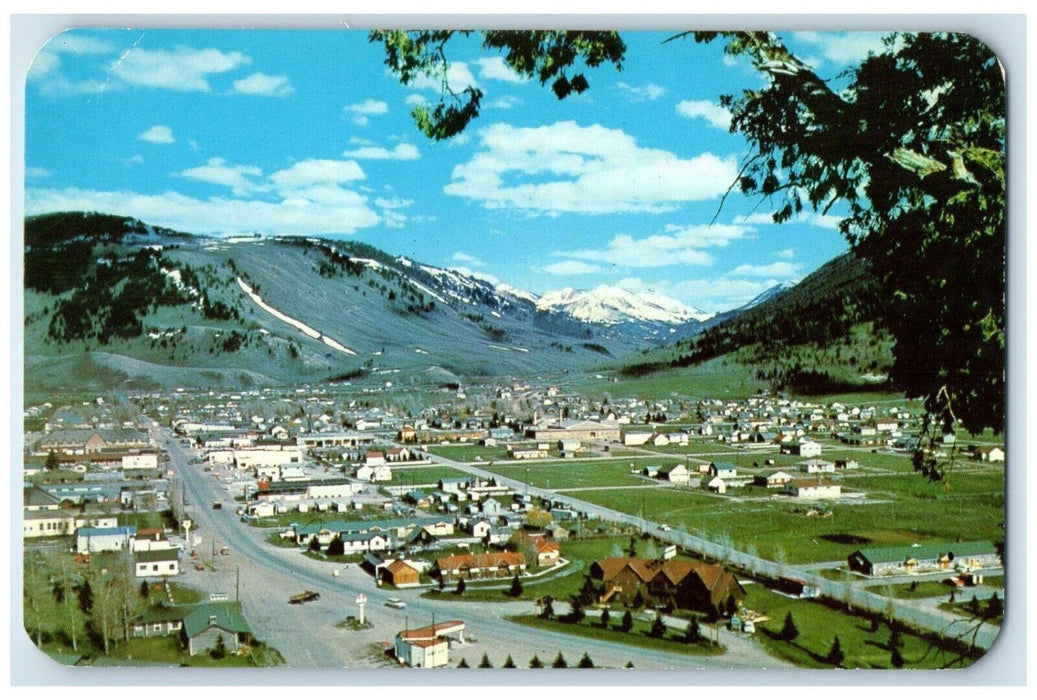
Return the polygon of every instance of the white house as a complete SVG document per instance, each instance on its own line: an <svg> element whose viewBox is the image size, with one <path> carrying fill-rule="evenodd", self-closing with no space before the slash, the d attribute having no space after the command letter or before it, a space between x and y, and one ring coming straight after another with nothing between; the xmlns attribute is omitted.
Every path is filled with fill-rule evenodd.
<svg viewBox="0 0 1037 700"><path fill-rule="evenodd" d="M143 454L125 455L121 458L121 466L123 471L134 470L145 470L147 469L154 470L158 469L158 458L157 454L151 453L141 453Z"/></svg>
<svg viewBox="0 0 1037 700"><path fill-rule="evenodd" d="M678 463L673 465L661 467L658 471L658 476L676 484L687 484L690 480L690 475L686 466Z"/></svg>
<svg viewBox="0 0 1037 700"><path fill-rule="evenodd" d="M463 645L464 639L463 635L465 623L456 619L420 628L404 630L397 633L394 644L394 654L400 664L417 668L434 668L448 665L451 640L447 635L457 635L457 641Z"/></svg>
<svg viewBox="0 0 1037 700"><path fill-rule="evenodd" d="M809 459L796 463L797 470L808 474L829 473L834 473L835 469L835 463L820 459Z"/></svg>
<svg viewBox="0 0 1037 700"><path fill-rule="evenodd" d="M641 446L646 444L652 438L653 434L652 432L639 431L630 431L623 434L623 444L626 446Z"/></svg>
<svg viewBox="0 0 1037 700"><path fill-rule="evenodd" d="M707 483L708 490L721 494L726 494L727 484L723 477L715 476Z"/></svg>
<svg viewBox="0 0 1037 700"><path fill-rule="evenodd" d="M135 553L135 573L137 578L160 577L166 577L177 576L180 572L179 565L178 550L174 548L163 550L152 550Z"/></svg>
<svg viewBox="0 0 1037 700"><path fill-rule="evenodd" d="M819 479L817 480L793 480L788 482L784 488L786 493L796 498L809 499L837 499L841 497L841 485L825 480Z"/></svg>
<svg viewBox="0 0 1037 700"><path fill-rule="evenodd" d="M103 528L80 528L76 530L76 551L81 554L90 553L111 552L125 550L136 533L136 526L119 526Z"/></svg>

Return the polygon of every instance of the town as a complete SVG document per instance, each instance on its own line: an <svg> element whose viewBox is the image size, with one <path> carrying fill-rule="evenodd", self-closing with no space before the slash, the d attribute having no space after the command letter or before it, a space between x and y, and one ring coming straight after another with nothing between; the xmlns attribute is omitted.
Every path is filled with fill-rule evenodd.
<svg viewBox="0 0 1037 700"><path fill-rule="evenodd" d="M894 667L927 668L969 665L994 642L1003 612L1004 446L1000 441L944 434L941 452L955 457L953 479L946 490L921 479L911 467L921 420L920 406L888 395L822 402L764 393L739 400L611 396L607 380L588 386L568 377L423 387L378 380L245 390L131 392L27 404L24 465L25 627L32 641L64 664L91 664L475 667Z"/></svg>

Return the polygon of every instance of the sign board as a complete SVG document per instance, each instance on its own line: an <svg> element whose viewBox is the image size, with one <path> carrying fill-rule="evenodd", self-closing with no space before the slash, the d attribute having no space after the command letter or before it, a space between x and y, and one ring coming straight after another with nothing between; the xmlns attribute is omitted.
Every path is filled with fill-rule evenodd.
<svg viewBox="0 0 1037 700"><path fill-rule="evenodd" d="M361 594L356 597L355 601L357 605L364 605L367 601L367 597L363 594Z"/></svg>
<svg viewBox="0 0 1037 700"><path fill-rule="evenodd" d="M663 551L663 559L670 559L676 556L677 550L676 545L668 545Z"/></svg>

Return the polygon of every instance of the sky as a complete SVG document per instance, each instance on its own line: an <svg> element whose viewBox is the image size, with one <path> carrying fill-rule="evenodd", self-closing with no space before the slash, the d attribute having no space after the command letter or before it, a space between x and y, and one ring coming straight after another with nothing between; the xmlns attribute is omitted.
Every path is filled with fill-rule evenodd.
<svg viewBox="0 0 1037 700"><path fill-rule="evenodd" d="M447 48L451 89L474 85L484 91L482 114L459 136L436 143L419 132L410 114L414 106L438 98L441 83L430 78L404 86L385 68L383 47L358 30L148 29L71 29L52 38L37 54L26 80L26 215L81 209L130 216L151 224L202 235L287 235L361 241L395 254L540 294L564 288L591 289L604 285L661 293L707 313L732 309L778 283L797 281L848 248L833 215L810 214L778 226L769 217L781 202L729 192L748 147L743 137L729 133L729 116L719 105L719 97L763 84L746 60L723 56L720 43L704 46L686 38L665 42L671 33L621 32L627 49L621 72L609 65L583 71L591 87L581 95L559 101L548 88L512 73L496 52L481 49L475 40L455 40ZM781 35L796 54L828 79L882 46L879 33L800 32Z"/></svg>

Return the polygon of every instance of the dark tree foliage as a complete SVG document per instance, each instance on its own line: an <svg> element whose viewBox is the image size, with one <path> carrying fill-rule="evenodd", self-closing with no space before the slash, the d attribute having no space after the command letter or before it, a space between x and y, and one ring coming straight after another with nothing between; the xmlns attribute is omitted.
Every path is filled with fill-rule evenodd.
<svg viewBox="0 0 1037 700"><path fill-rule="evenodd" d="M536 669L543 668L543 662L539 659L537 655L534 655L531 659L529 663L529 668L534 668Z"/></svg>
<svg viewBox="0 0 1037 700"><path fill-rule="evenodd" d="M493 666L489 659L487 654L485 652L478 666L480 668L493 668Z"/></svg>
<svg viewBox="0 0 1037 700"><path fill-rule="evenodd" d="M77 594L78 602L81 610L88 615L91 613L93 606L93 592L89 580L84 580L82 584L79 587Z"/></svg>
<svg viewBox="0 0 1037 700"><path fill-rule="evenodd" d="M632 629L633 625L633 620L631 612L628 608L622 617L620 626L620 630L624 632L628 632Z"/></svg>
<svg viewBox="0 0 1037 700"><path fill-rule="evenodd" d="M518 76L537 79L542 86L550 83L552 90L559 99L588 90L589 83L583 72L572 71L581 62L590 69L609 61L620 71L626 47L616 32L580 31L532 31L492 30L481 32L483 50L502 52L504 61ZM386 64L405 86L423 75L442 81L442 96L437 104L415 106L412 115L419 129L428 137L439 140L459 134L479 113L483 91L470 85L451 85L447 79L448 60L445 51L446 44L456 36L469 37L472 31L437 30L410 31L371 31L369 41L382 43L386 51Z"/></svg>
<svg viewBox="0 0 1037 700"><path fill-rule="evenodd" d="M465 592L466 586L465 579L461 578L463 579L459 579L455 591L455 595L461 595Z"/></svg>
<svg viewBox="0 0 1037 700"><path fill-rule="evenodd" d="M506 594L509 597L517 598L523 594L523 586L516 573L512 581L509 589Z"/></svg>
<svg viewBox="0 0 1037 700"><path fill-rule="evenodd" d="M56 454L52 449L48 454L48 455L45 461L45 470L49 471L53 471L59 468L60 463Z"/></svg>
<svg viewBox="0 0 1037 700"><path fill-rule="evenodd" d="M685 632L684 639L686 643L693 644L698 643L701 639L701 632L699 624L696 618L692 617L689 621Z"/></svg>
<svg viewBox="0 0 1037 700"><path fill-rule="evenodd" d="M552 664L552 668L568 668L568 664L563 655L560 651Z"/></svg>
<svg viewBox="0 0 1037 700"><path fill-rule="evenodd" d="M345 550L344 542L337 535L329 544L326 551L327 555L332 556L340 556L344 554Z"/></svg>
<svg viewBox="0 0 1037 700"><path fill-rule="evenodd" d="M724 41L727 54L747 57L764 79L764 86L719 98L732 115L731 130L744 135L751 146L732 189L778 203L774 218L780 224L805 211L842 214L840 230L877 279L882 319L895 344L891 376L898 389L925 402L930 424L948 431L959 423L969 432L1003 431L1005 407L1005 89L1001 66L990 49L968 35L957 33L890 34L884 49L839 76L821 77L769 32L687 32L698 42ZM590 67L608 61L620 68L626 49L618 35L586 32L490 31L481 33L483 49L504 52L506 63L519 74L548 82L559 97L587 88L581 74L567 74L581 59ZM444 85L438 105L415 109L419 129L436 140L459 133L479 112L480 90L448 85L446 46L456 31L399 32L372 32L369 40L385 44L386 63L405 85L420 76L438 77ZM933 479L943 479L947 465L919 457L915 468Z"/></svg>
<svg viewBox="0 0 1037 700"><path fill-rule="evenodd" d="M513 660L511 655L509 654L501 668L517 668Z"/></svg>
<svg viewBox="0 0 1037 700"><path fill-rule="evenodd" d="M466 659L462 658L458 664L457 668L469 668L469 664L467 663Z"/></svg>
<svg viewBox="0 0 1037 700"><path fill-rule="evenodd" d="M662 638L665 634L666 628L661 615L657 614L654 620L651 628L649 632L649 636L655 638Z"/></svg>
<svg viewBox="0 0 1037 700"><path fill-rule="evenodd" d="M578 668L585 669L593 668L595 667L587 652L585 652L581 659L578 663Z"/></svg>
<svg viewBox="0 0 1037 700"><path fill-rule="evenodd" d="M779 633L779 638L784 641L789 642L795 640L799 633L798 629L793 619L792 612L788 611L784 619L783 625Z"/></svg>
<svg viewBox="0 0 1037 700"><path fill-rule="evenodd" d="M826 658L826 662L834 666L840 666L844 660L845 656L842 650L838 636L835 636L832 646Z"/></svg>

